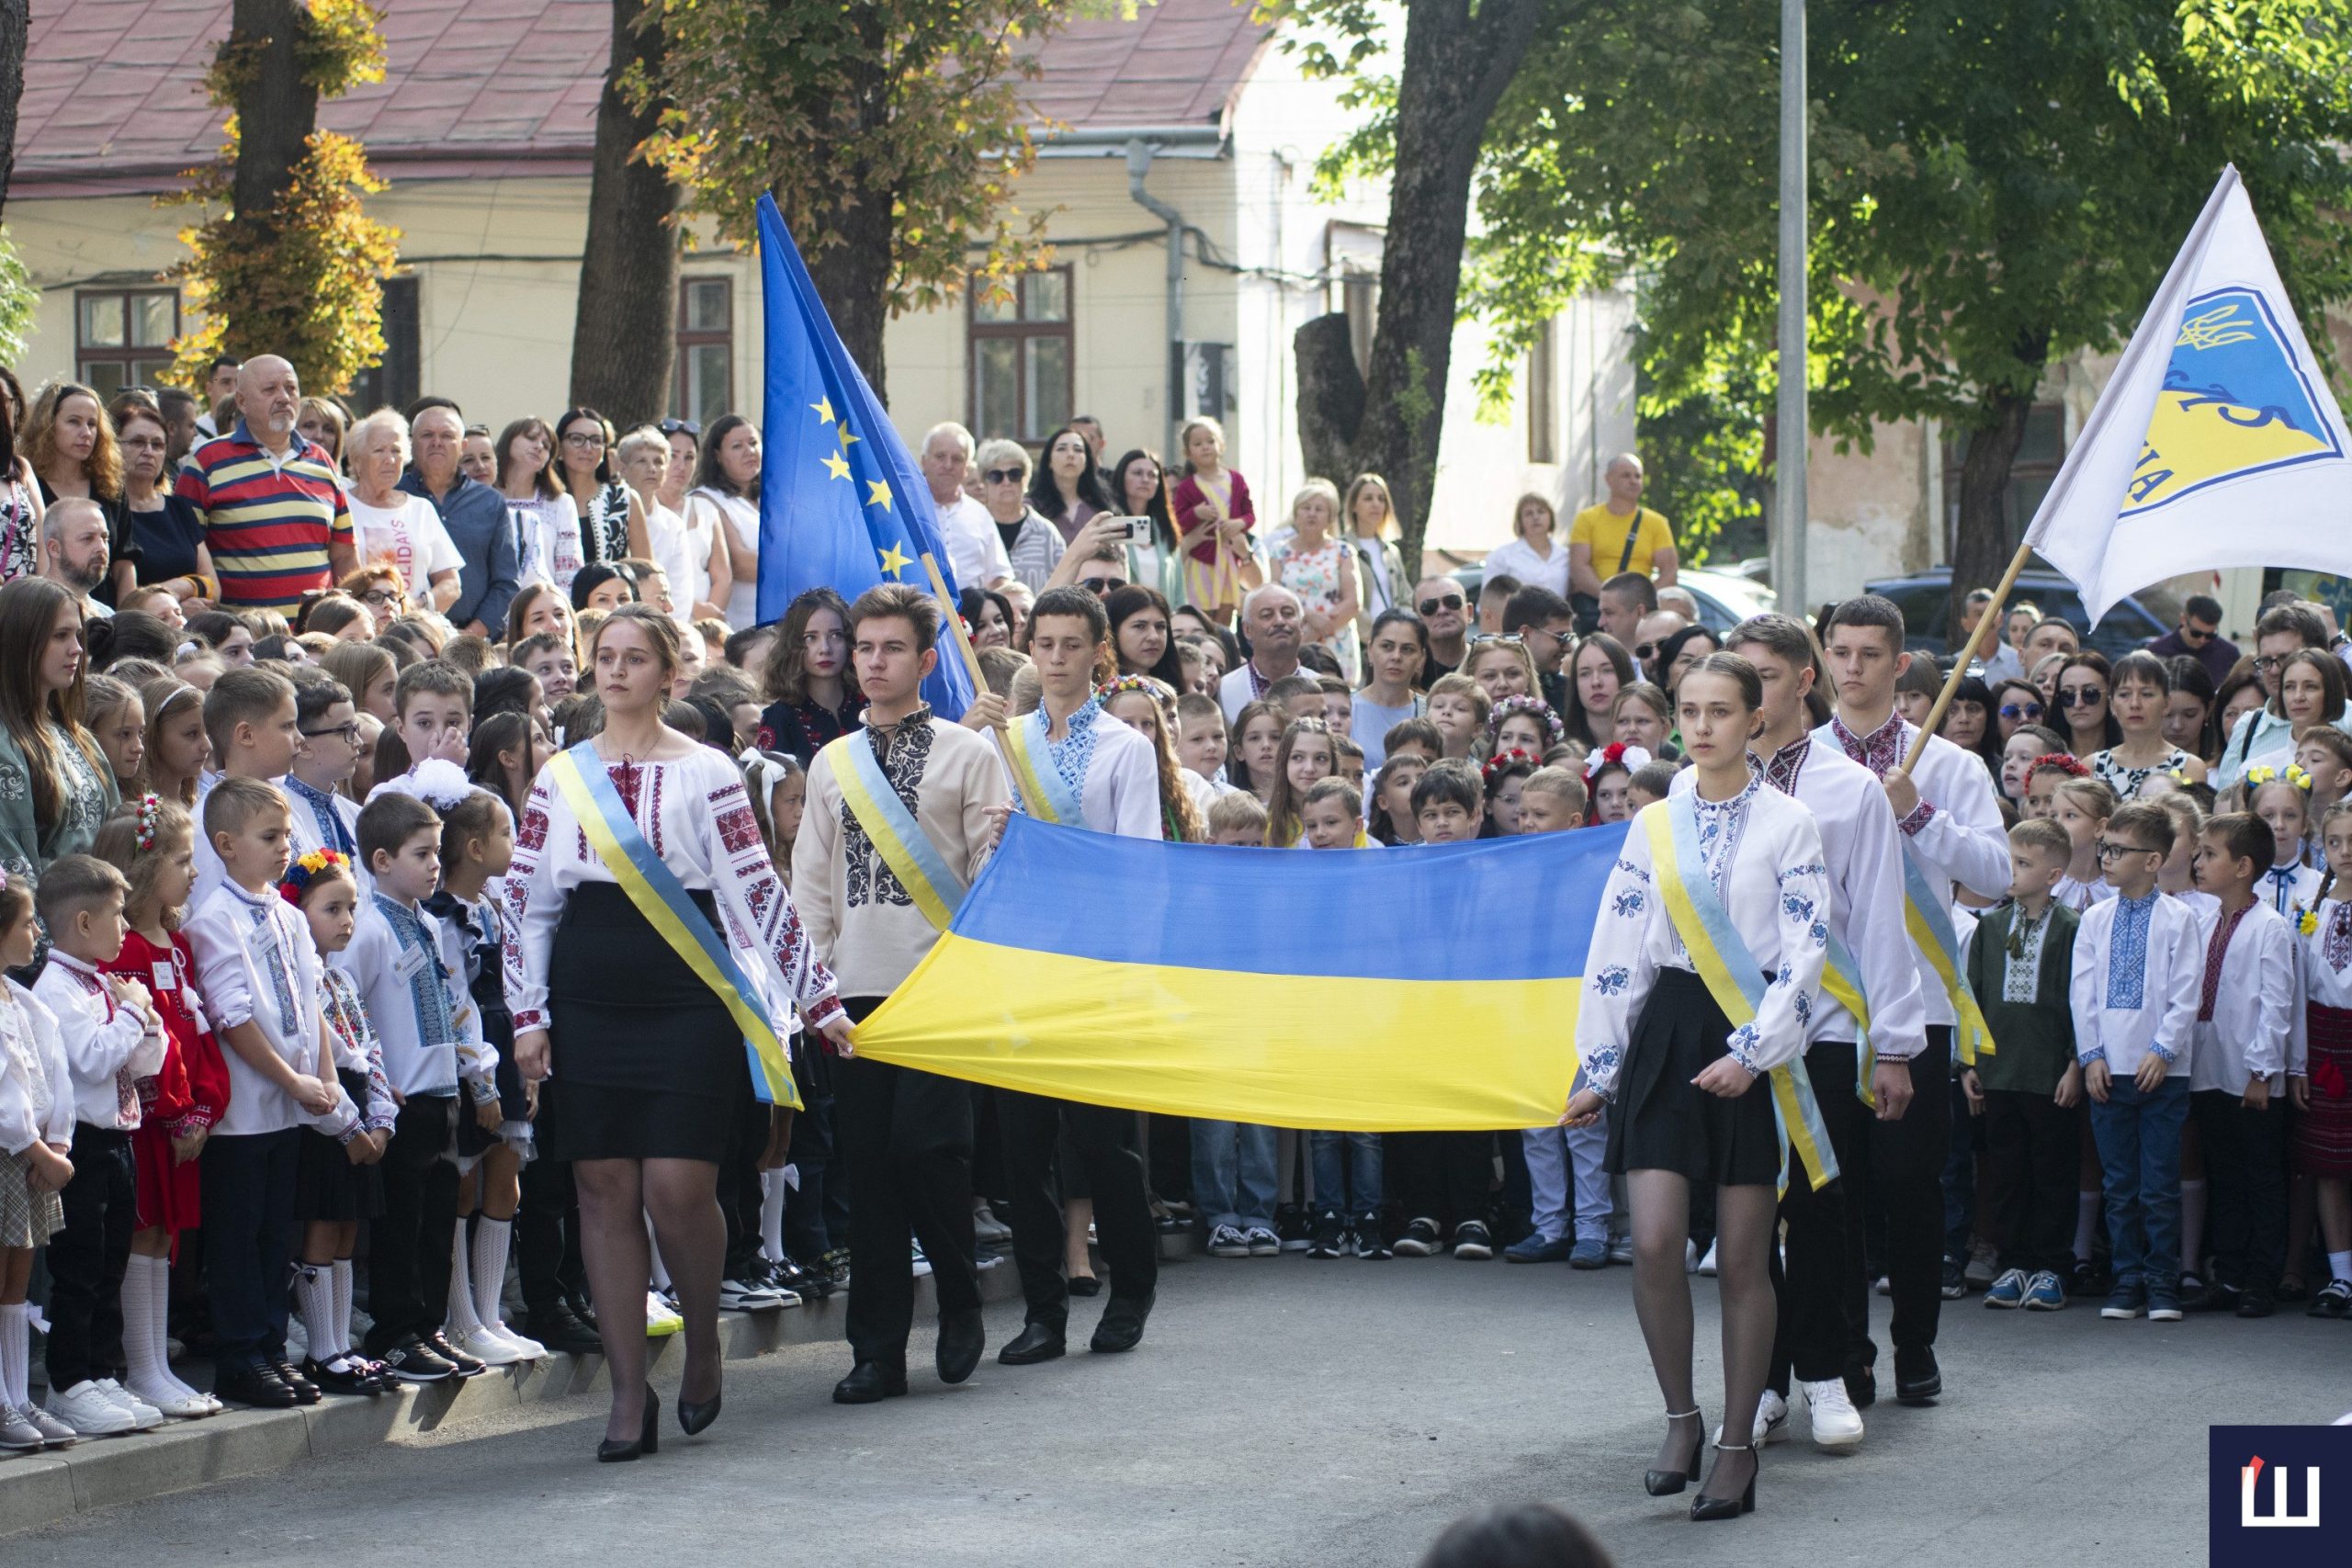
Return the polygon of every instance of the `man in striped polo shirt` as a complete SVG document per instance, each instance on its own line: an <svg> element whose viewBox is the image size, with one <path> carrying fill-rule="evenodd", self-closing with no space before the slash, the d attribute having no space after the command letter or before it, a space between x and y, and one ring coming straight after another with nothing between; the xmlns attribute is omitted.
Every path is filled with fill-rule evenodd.
<svg viewBox="0 0 2352 1568"><path fill-rule="evenodd" d="M224 607L294 612L305 592L329 587L356 566L352 523L331 457L295 430L300 391L295 368L282 357L264 355L245 360L237 372L237 423L231 433L199 444L178 476L175 491L202 515Z"/></svg>

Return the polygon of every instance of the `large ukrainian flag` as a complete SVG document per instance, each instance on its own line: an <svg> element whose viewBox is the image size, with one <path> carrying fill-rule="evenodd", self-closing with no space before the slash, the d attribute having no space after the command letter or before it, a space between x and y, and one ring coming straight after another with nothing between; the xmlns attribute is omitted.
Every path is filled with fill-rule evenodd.
<svg viewBox="0 0 2352 1568"><path fill-rule="evenodd" d="M926 960L857 1032L860 1055L998 1087L1164 1113L1323 1130L1487 1130L1550 1125L1563 1112L1576 1069L1574 1029L1591 924L1623 829L1596 829L1415 850L1316 852L1164 844L1052 826L1015 814L999 848Z"/></svg>

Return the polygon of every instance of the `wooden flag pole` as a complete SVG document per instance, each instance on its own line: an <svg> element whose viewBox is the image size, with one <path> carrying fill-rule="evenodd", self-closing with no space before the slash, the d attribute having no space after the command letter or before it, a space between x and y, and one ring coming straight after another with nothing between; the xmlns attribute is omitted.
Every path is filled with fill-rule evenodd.
<svg viewBox="0 0 2352 1568"><path fill-rule="evenodd" d="M1972 660L1989 634L2006 619L2006 603L2031 550L2030 544L2020 544L1994 592L1992 601L1964 649L1961 652L1913 746L1898 770L1907 776L1924 753L1931 738L1936 732Z"/></svg>
<svg viewBox="0 0 2352 1568"><path fill-rule="evenodd" d="M974 649L961 615L960 606L952 596L932 554L925 550L920 557L962 660L970 675L976 698L989 690ZM989 733L1008 768L1011 762L1004 750L1005 743L1002 734L991 728Z"/></svg>

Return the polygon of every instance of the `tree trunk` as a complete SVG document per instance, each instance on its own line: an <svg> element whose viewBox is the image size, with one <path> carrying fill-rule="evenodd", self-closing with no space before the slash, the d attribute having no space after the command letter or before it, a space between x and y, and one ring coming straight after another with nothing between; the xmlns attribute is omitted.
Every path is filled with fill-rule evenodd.
<svg viewBox="0 0 2352 1568"><path fill-rule="evenodd" d="M241 224L271 219L316 126L318 90L304 81L295 50L305 12L298 0L233 0L232 31L222 52L248 56L238 72L235 105L239 135L232 194L232 209Z"/></svg>
<svg viewBox="0 0 2352 1568"><path fill-rule="evenodd" d="M1473 175L1487 122L1519 65L1543 6L1538 0L1408 0L1378 307L1360 420L1351 444L1353 471L1378 470L1389 482L1402 532L1400 549L1408 580L1419 573L1443 415ZM1321 419L1340 429L1344 409L1327 407ZM1308 382L1308 367L1300 364L1302 400Z"/></svg>
<svg viewBox="0 0 2352 1568"><path fill-rule="evenodd" d="M13 171L14 150L29 27L29 0L0 0L0 212L5 212L5 204Z"/></svg>
<svg viewBox="0 0 2352 1568"><path fill-rule="evenodd" d="M1326 476L1343 487L1359 468L1352 465L1351 447L1363 419L1365 384L1353 355L1351 318L1341 311L1306 321L1294 335L1294 351L1298 384L1295 403L1299 439L1307 474Z"/></svg>
<svg viewBox="0 0 2352 1568"><path fill-rule="evenodd" d="M661 78L663 35L657 20L646 21L646 0L613 0L613 34L608 69L598 109L589 211L576 311L570 384L572 405L595 408L623 431L667 414L674 360L680 249L673 223L682 194L664 173L636 156L637 148L654 131L662 106L652 103L642 115L633 114L617 84L634 61L652 82Z"/></svg>
<svg viewBox="0 0 2352 1568"><path fill-rule="evenodd" d="M1951 576L1946 624L1957 637L1969 592L1978 588L1992 589L1999 582L2013 551L2005 506L2011 468L2021 445L2033 400L2032 389L2022 393L1997 388L1987 393L1986 406L1995 423L1971 430L1962 466L1959 520L1951 550ZM1996 605L1990 613L1997 618L2003 608Z"/></svg>

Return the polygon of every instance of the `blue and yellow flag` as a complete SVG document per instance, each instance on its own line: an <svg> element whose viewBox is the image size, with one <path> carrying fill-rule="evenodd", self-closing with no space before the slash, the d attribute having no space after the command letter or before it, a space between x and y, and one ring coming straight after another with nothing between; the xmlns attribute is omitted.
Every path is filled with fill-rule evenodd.
<svg viewBox="0 0 2352 1568"><path fill-rule="evenodd" d="M1014 815L1000 847L922 964L856 1032L861 1055L998 1087L1170 1114L1334 1131L1504 1130L1553 1124L1564 1111L1577 1066L1573 1037L1591 924L1624 830L1596 829L1422 849L1291 853L1115 838Z"/></svg>
<svg viewBox="0 0 2352 1568"><path fill-rule="evenodd" d="M906 582L929 592L921 556L930 552L954 592L949 553L941 544L929 490L882 406L841 341L772 197L763 194L758 208L765 333L762 493L758 612L762 623L778 620L797 595L813 587L831 587L848 600L884 581ZM924 695L940 717L961 716L974 694L961 660L944 657L925 684Z"/></svg>

